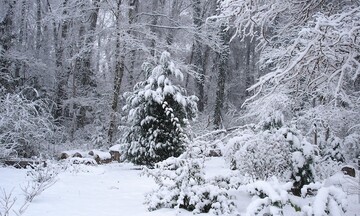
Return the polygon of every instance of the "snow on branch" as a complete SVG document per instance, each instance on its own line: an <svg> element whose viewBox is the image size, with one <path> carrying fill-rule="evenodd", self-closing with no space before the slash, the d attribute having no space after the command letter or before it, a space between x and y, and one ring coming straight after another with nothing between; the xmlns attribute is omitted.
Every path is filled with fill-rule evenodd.
<svg viewBox="0 0 360 216"><path fill-rule="evenodd" d="M270 93L280 86L297 86L297 88L311 94L316 91L328 92L331 97L328 101L333 101L336 106L338 100L343 101L346 96L344 87L350 84L358 77L360 69L358 55L360 48L360 42L358 38L360 22L360 6L351 10L347 8L336 14L329 16L319 13L300 30L294 37L288 45L282 48L268 48L263 51L263 57L260 62L269 67L271 72L261 77L258 82L249 88L248 91L257 91L246 103L252 100L265 92Z"/></svg>

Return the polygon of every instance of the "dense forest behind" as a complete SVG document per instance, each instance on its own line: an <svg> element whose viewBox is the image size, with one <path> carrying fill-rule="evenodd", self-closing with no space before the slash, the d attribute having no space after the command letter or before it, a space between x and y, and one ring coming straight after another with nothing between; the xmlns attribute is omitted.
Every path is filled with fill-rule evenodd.
<svg viewBox="0 0 360 216"><path fill-rule="evenodd" d="M237 215L240 211L248 215L345 215L347 200L350 204L348 215L358 214L355 198L360 193L356 166L360 166L360 0L27 0L0 0L0 162L12 160L19 162L47 160L49 167L34 166L26 175L33 178L23 190L27 199L17 215L22 214L36 196L55 183L58 174L68 172L68 177L61 175L60 179L73 179L72 172L93 171L93 184L102 189L102 195L119 188L113 186L114 178L132 173L132 179L120 179L131 184L142 184L134 171L153 178L158 187L144 198L149 211L165 208L185 209L194 213L209 213L217 215ZM0 202L0 216L12 215L12 194L4 190ZM109 170L108 188L99 184L97 170ZM137 197L144 188L131 186L132 194ZM15 169L2 168L11 177ZM83 181L78 181L79 188L86 188ZM63 161L55 161L61 152Z"/></svg>
<svg viewBox="0 0 360 216"><path fill-rule="evenodd" d="M148 0L55 0L18 1L0 0L0 146L2 157L16 155L22 157L42 156L51 157L63 149L76 148L106 148L118 143L126 143L133 126L129 114L129 93L138 94L140 83L155 77L156 65L161 65L161 56L167 52L170 71L176 66L172 83L181 94L196 95L191 100L198 104L193 108L194 116L189 116L190 123L180 121L181 126L191 127L191 132L185 136L191 140L207 133L214 135L211 139L215 140L226 134L232 137L249 133L261 134L269 131L287 128L321 150L319 154L343 162L351 162L359 155L360 55L360 3L354 0L300 1L273 0L269 1L237 0ZM185 106L176 95L176 101Z"/></svg>

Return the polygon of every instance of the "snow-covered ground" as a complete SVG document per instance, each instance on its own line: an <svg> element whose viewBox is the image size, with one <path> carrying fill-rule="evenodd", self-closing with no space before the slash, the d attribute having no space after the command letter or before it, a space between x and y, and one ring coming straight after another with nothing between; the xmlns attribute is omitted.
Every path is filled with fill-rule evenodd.
<svg viewBox="0 0 360 216"><path fill-rule="evenodd" d="M154 215L158 216L179 215L193 215L185 211L178 212L172 209L163 209L153 212L149 212L144 204L144 195L157 186L152 179L144 176L140 176L141 171L136 167L129 164L123 164L116 163L98 166L91 166L79 165L76 167L60 173L57 177L57 182L34 199L22 216L117 216L122 215L139 216ZM13 209L18 210L23 203L25 198L21 189L25 187L28 181L27 170L11 168L0 168L0 188L4 189L8 192L12 191L12 195L17 198L16 202Z"/></svg>
<svg viewBox="0 0 360 216"><path fill-rule="evenodd" d="M177 215L188 216L193 214L184 210L165 209L149 212L144 204L144 195L156 187L154 180L145 176L140 176L141 171L137 167L130 164L122 163L115 163L99 166L91 166L79 165L68 168L66 171L62 171L57 177L57 182L34 199L22 216L116 216L120 215L141 216L166 216ZM24 201L24 196L21 188L25 187L29 178L27 175L27 170L1 167L0 170L0 188L4 189L8 192L12 191L13 196L18 198L17 199L13 209L18 209ZM217 158L207 161L206 172L209 177L219 174L226 174L224 161L220 158ZM360 203L358 195L353 195L349 197L349 210L346 215L353 216L360 215ZM245 195L242 199L241 211L243 211L250 202L250 197L247 201Z"/></svg>

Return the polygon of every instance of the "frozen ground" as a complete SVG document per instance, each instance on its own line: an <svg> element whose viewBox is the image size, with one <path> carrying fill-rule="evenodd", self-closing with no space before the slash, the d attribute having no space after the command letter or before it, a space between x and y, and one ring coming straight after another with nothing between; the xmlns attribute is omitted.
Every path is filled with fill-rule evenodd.
<svg viewBox="0 0 360 216"><path fill-rule="evenodd" d="M156 185L153 180L144 176L140 176L141 171L131 164L109 164L100 166L76 166L60 173L56 183L34 199L22 216L116 216L122 215L137 216L169 216L173 215L188 216L193 214L183 210L179 211L171 209L163 209L152 212L148 211L144 203L144 194L151 191ZM18 198L13 209L18 209L24 201L23 193L20 187L24 187L29 179L26 175L27 171L11 168L0 168L0 187L9 192L13 190L13 196ZM224 163L220 157L207 162L207 176L213 176L217 174L223 174L227 172L224 168ZM354 216L360 216L360 205L357 194L349 197L349 212L345 215ZM241 201L240 210L245 210L250 201L246 196L242 196Z"/></svg>

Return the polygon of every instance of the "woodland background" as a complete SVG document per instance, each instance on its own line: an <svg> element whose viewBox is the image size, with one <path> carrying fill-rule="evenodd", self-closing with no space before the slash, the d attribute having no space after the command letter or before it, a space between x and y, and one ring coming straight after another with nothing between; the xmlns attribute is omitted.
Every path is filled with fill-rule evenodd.
<svg viewBox="0 0 360 216"><path fill-rule="evenodd" d="M136 83L146 79L147 75L142 66L144 62L155 63L163 51L168 51L184 75L184 80L174 80L188 90L188 95L197 95L199 113L196 121L192 123L192 136L219 129L231 131L247 124L262 125L270 124L295 125L312 144L326 146L332 151L341 146L341 157L351 160L359 154L359 99L360 81L359 2L350 0L304 1L292 1L274 0L270 1L230 0L223 1L207 0L68 0L57 1L53 0L16 1L1 0L0 9L0 147L5 155L16 154L23 157L54 155L62 149L75 148L106 148L120 141L129 125L120 119L127 114L121 109L125 105L124 92L131 91Z"/></svg>

